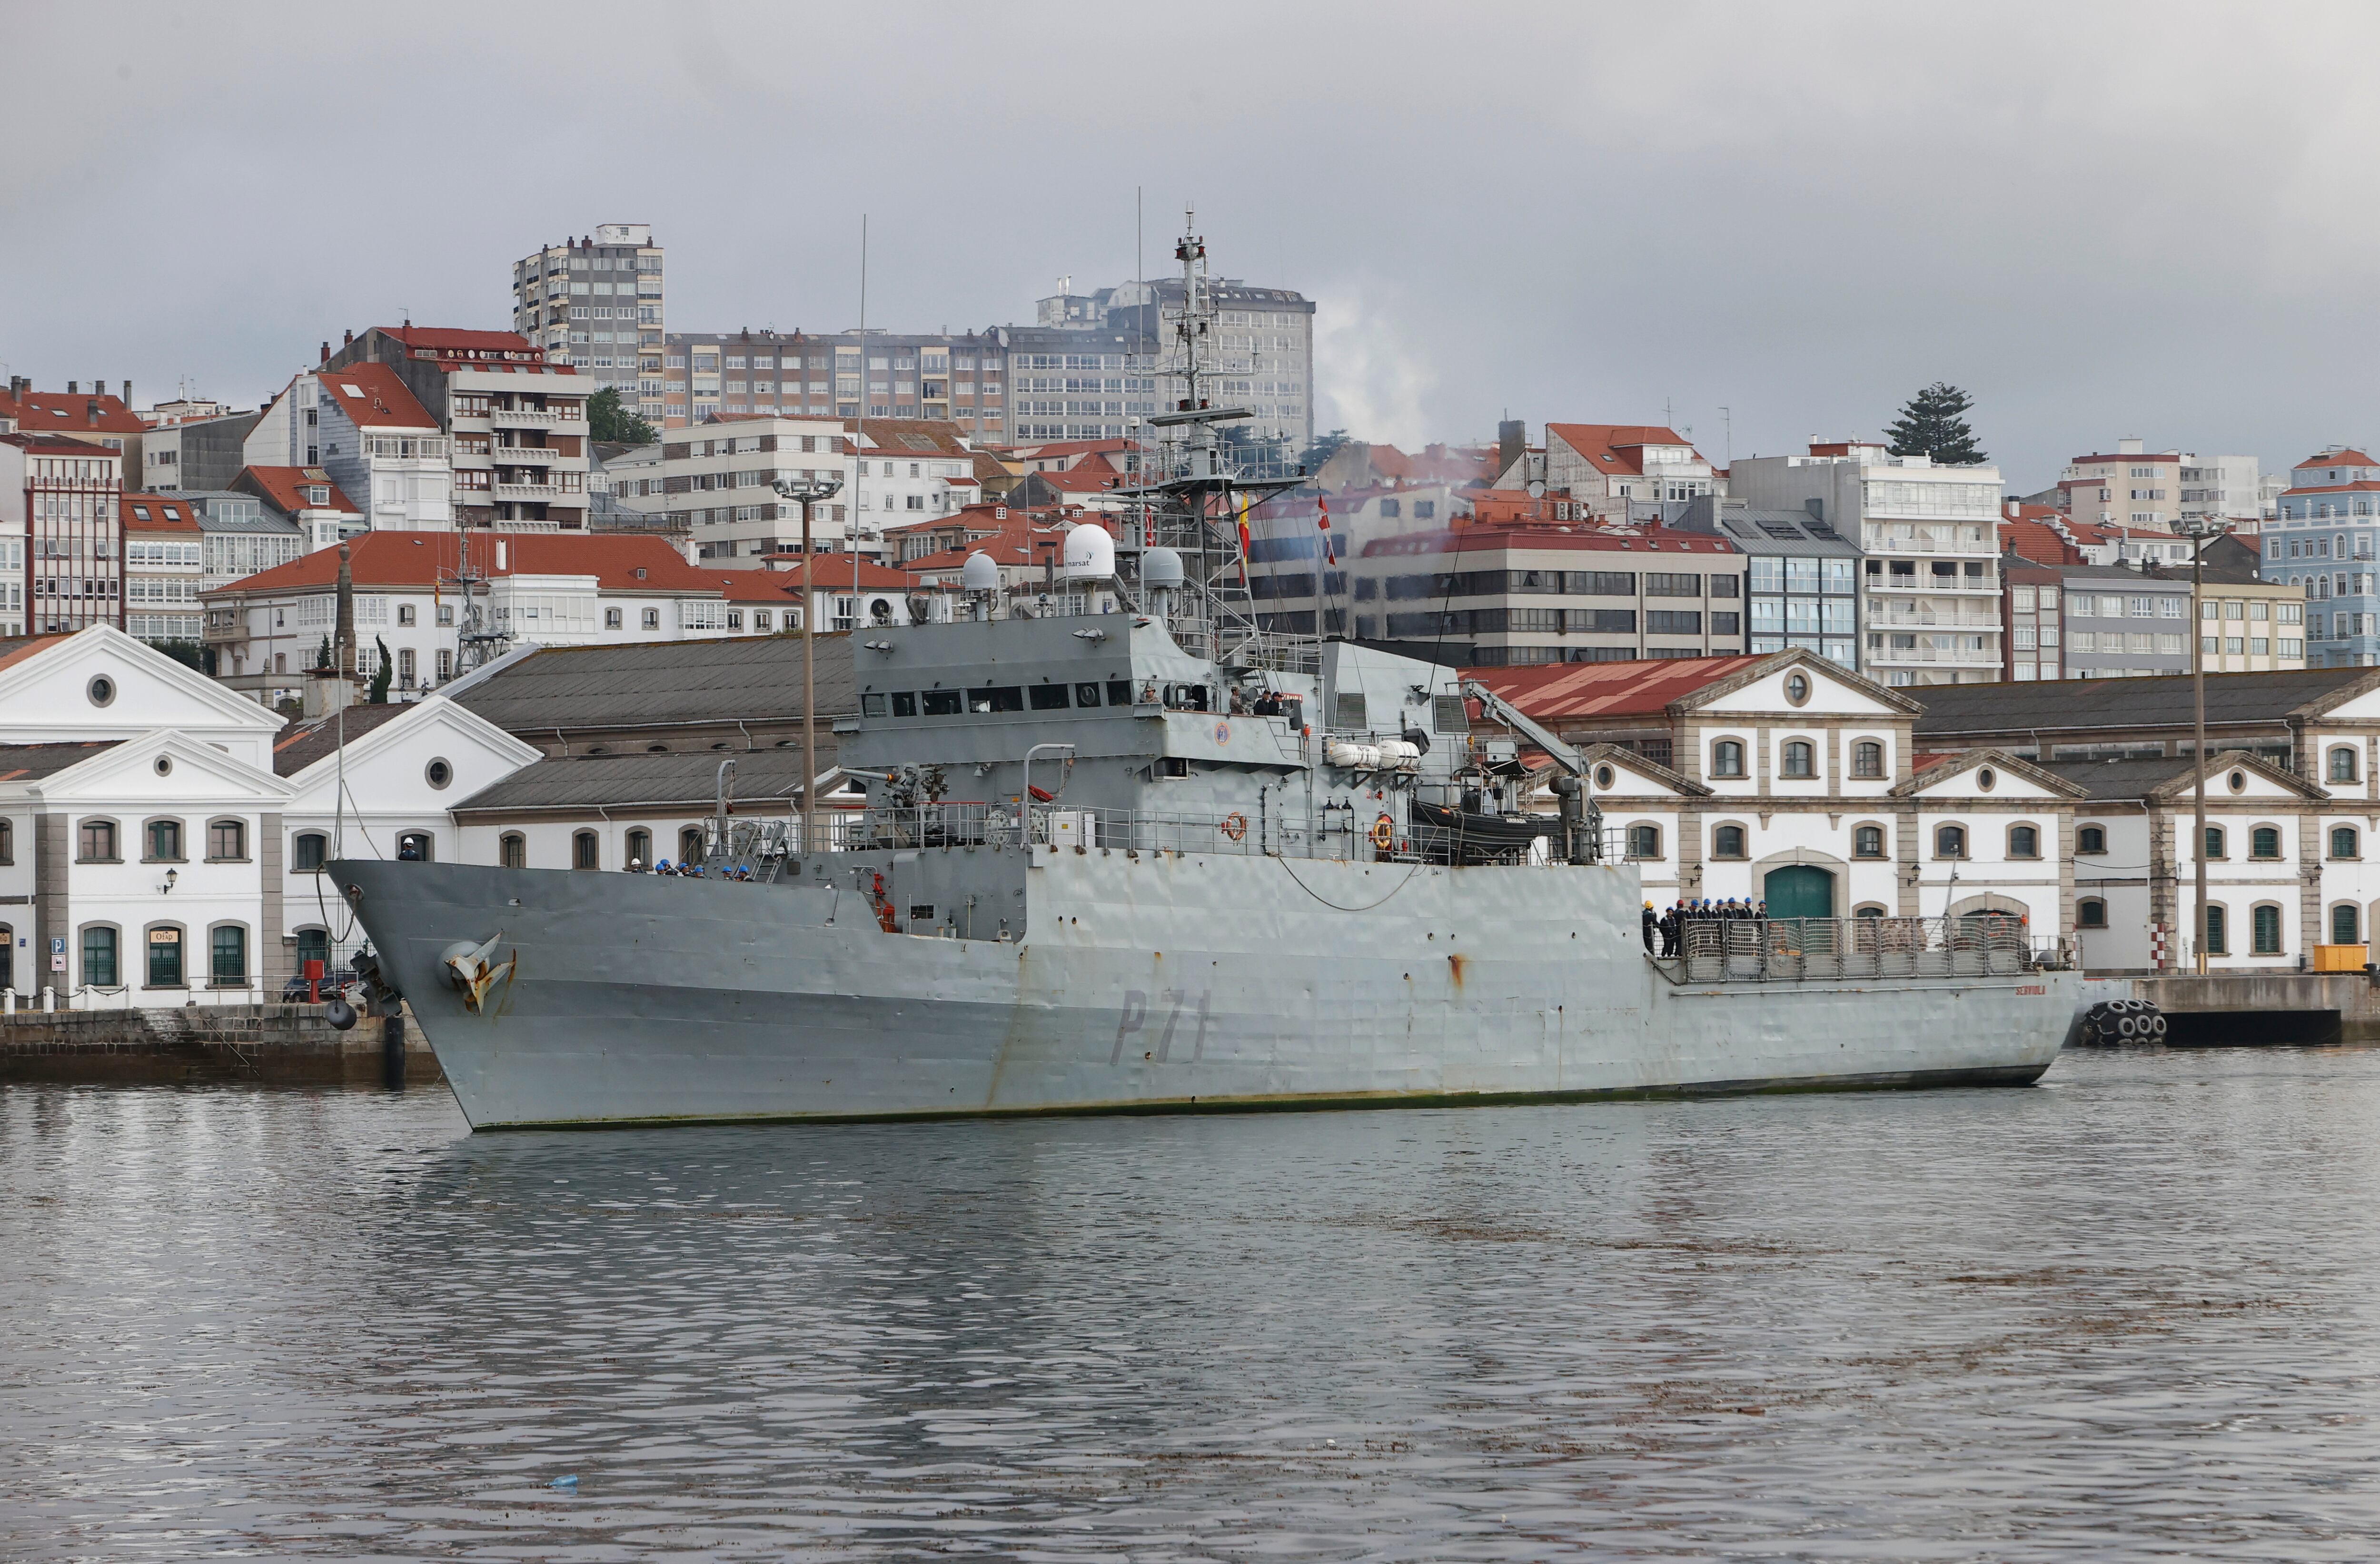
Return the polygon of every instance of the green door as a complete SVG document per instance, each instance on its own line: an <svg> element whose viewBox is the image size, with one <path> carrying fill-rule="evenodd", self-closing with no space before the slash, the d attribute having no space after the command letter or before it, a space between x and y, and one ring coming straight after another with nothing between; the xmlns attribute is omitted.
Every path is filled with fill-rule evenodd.
<svg viewBox="0 0 2380 1564"><path fill-rule="evenodd" d="M1772 870L1766 876L1763 893L1771 919L1802 917L1827 918L1834 916L1834 877L1830 871L1808 866L1795 866Z"/></svg>

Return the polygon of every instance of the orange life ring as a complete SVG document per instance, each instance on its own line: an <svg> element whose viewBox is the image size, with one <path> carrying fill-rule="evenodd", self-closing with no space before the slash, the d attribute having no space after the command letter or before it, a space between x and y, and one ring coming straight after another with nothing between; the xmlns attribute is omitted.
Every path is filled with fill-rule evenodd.
<svg viewBox="0 0 2380 1564"><path fill-rule="evenodd" d="M1248 823L1245 814L1234 811L1223 818L1220 825L1220 832L1230 840L1236 843L1245 837Z"/></svg>
<svg viewBox="0 0 2380 1564"><path fill-rule="evenodd" d="M1390 817L1383 812L1377 819L1371 832L1371 838L1375 846L1384 851L1390 847L1394 840L1394 825Z"/></svg>

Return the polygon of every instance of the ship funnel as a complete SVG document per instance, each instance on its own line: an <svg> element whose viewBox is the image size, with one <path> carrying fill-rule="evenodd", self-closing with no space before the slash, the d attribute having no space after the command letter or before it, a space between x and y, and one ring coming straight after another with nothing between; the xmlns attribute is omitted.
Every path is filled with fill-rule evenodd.
<svg viewBox="0 0 2380 1564"><path fill-rule="evenodd" d="M1084 523L1075 527L1065 535L1061 573L1066 579L1090 581L1111 579L1114 574L1114 540L1103 527Z"/></svg>

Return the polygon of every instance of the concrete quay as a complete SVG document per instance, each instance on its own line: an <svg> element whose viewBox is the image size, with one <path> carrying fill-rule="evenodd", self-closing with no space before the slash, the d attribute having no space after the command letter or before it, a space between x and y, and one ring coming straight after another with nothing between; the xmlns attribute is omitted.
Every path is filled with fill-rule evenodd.
<svg viewBox="0 0 2380 1564"><path fill-rule="evenodd" d="M0 1023L0 1081L105 1085L176 1084L242 1081L283 1085L376 1085L383 1082L382 1025L376 1018L365 1017L344 1034L329 1027L322 1005L275 1003L54 1012L23 1010ZM406 1024L405 1080L408 1085L443 1082L436 1059L409 1020Z"/></svg>
<svg viewBox="0 0 2380 1564"><path fill-rule="evenodd" d="M2130 998L2155 1003L2168 1020L2168 1043L2184 1045L2237 1045L2335 1042L2344 1038L2380 1037L2380 984L2362 972L2334 974L2254 972L2112 976L2095 979L2087 985L2087 1001Z"/></svg>

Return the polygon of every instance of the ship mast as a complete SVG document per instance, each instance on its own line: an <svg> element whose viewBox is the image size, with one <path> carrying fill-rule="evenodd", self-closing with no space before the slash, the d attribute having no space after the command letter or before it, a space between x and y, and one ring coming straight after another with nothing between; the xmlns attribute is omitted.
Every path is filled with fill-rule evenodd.
<svg viewBox="0 0 2380 1564"><path fill-rule="evenodd" d="M512 637L510 629L494 626L484 599L490 581L472 565L470 531L457 528L457 565L453 572L440 574L441 596L448 588L459 591L463 601L457 615L457 677L501 657L509 648Z"/></svg>
<svg viewBox="0 0 2380 1564"><path fill-rule="evenodd" d="M1195 211L1185 210L1184 232L1176 248L1182 293L1179 305L1160 305L1163 345L1160 360L1148 366L1158 383L1178 390L1172 407L1148 419L1156 449L1144 452L1140 482L1121 493L1140 502L1145 518L1140 541L1174 550L1183 557L1186 601L1172 624L1175 637L1185 649L1221 663L1309 671L1319 665L1320 618L1315 635L1282 632L1259 626L1241 567L1237 524L1243 508L1303 484L1303 477L1266 478L1240 472L1216 426L1255 417L1247 406L1215 406L1211 388L1230 368L1217 331L1218 313L1203 236L1196 232ZM1323 563L1317 558L1318 589Z"/></svg>

